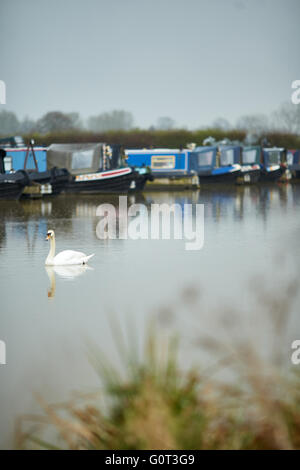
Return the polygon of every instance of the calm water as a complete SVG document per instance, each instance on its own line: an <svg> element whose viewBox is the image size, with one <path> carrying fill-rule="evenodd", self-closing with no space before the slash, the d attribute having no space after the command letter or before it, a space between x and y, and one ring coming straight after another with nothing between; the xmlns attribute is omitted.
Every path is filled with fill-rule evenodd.
<svg viewBox="0 0 300 470"><path fill-rule="evenodd" d="M198 338L206 335L232 343L235 338L252 341L256 349L274 358L279 351L283 352L283 367L290 367L290 343L300 335L299 296L287 306L283 318L272 318L272 309L261 304L283 295L290 281L299 279L300 185L281 186L273 185L242 188L237 188L175 193L146 193L142 196L131 196L129 203L138 202L145 204L150 211L150 203L205 203L205 241L203 250L186 252L183 240L99 240L96 235L97 218L96 209L100 203L109 202L118 206L118 198L94 196L62 196L56 199L0 203L0 275L1 297L0 339L5 341L7 349L7 366L0 366L0 448L11 446L15 418L21 414L35 412L38 408L33 394L38 393L51 402L66 400L72 390L91 391L100 383L87 358L88 345L95 342L114 361L118 361L114 339L112 338L110 320L112 316L124 330L131 328L138 339L142 338L151 318L157 318L161 332L181 332L181 359L184 366L209 360L197 345ZM44 262L50 246L44 239L48 228L56 231L56 250L73 249L96 254L90 263L90 269L76 268L45 269Z"/></svg>

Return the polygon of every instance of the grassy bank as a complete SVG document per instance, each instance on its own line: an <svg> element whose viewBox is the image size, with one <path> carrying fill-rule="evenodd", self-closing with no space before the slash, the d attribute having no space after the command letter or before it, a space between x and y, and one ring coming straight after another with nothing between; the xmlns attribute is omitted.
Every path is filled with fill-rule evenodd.
<svg viewBox="0 0 300 470"><path fill-rule="evenodd" d="M113 314L109 316L114 347L108 356L97 346L89 346L89 360L99 377L101 385L99 393L89 396L75 396L66 403L50 405L42 398L38 398L42 410L41 414L21 417L17 427L16 448L77 449L258 449L300 449L300 367L291 364L291 347L285 340L290 317L299 301L299 280L282 280L280 289L273 291L274 279L270 289L260 280L254 279L249 285L255 306L257 300L260 325L275 334L260 350L256 335L253 341L246 325L246 331L241 325L242 313L235 307L229 309L221 303L218 310L223 336L223 340L203 334L201 325L202 295L197 287L189 286L179 293L173 303L157 309L156 316L139 337L134 324L127 322L127 333ZM194 328L195 337L186 339L186 345L200 348L200 361L195 367L189 366L179 360L184 342L181 337L170 332L170 322L182 314L183 305L185 314L198 320ZM271 350L271 360L265 357L265 346ZM251 306L247 318L253 314ZM113 349L117 353L111 361ZM233 333L236 325L237 336ZM218 312L210 312L214 317Z"/></svg>
<svg viewBox="0 0 300 470"><path fill-rule="evenodd" d="M185 147L187 143L194 142L201 146L204 139L209 136L213 136L218 140L228 137L229 139L243 141L246 133L240 130L224 131L210 128L206 129L191 131L182 129L165 131L153 130L145 130L137 129L129 131L113 131L102 133L94 133L86 131L73 131L43 135L37 134L23 135L26 142L33 137L37 145L49 145L52 143L93 142L105 142L111 144L120 144L127 148L160 147L167 147L174 148ZM266 133L267 140L273 145L291 148L300 148L300 136L284 133L274 133Z"/></svg>
<svg viewBox="0 0 300 470"><path fill-rule="evenodd" d="M174 338L164 342L157 339L157 331L153 330L146 337L143 359L139 362L132 349L121 350L124 367L119 371L97 350L92 355L94 365L102 378L103 390L97 397L81 397L60 405L49 405L39 398L43 413L39 416L23 417L17 431L17 447L31 449L195 449L300 449L300 375L295 373L281 377L263 368L252 348L241 348L235 356L228 357L216 364L216 368L228 366L237 373L236 385L222 383L212 379L212 371L208 374L199 369L183 372L178 365L177 342Z"/></svg>

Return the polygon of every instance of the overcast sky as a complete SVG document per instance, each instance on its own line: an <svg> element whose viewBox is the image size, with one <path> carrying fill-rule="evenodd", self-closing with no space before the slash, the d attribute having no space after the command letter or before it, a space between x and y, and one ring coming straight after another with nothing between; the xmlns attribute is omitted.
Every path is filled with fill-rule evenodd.
<svg viewBox="0 0 300 470"><path fill-rule="evenodd" d="M0 0L0 79L7 83L7 104L0 109L14 110L21 118L27 115L36 119L49 110L79 111L83 118L114 109L124 109L132 112L139 127L149 127L159 116L170 116L180 125L192 128L208 124L218 117L225 117L234 124L239 115L254 113L270 113L281 103L290 99L292 81L300 78L300 0L25 0Z"/></svg>

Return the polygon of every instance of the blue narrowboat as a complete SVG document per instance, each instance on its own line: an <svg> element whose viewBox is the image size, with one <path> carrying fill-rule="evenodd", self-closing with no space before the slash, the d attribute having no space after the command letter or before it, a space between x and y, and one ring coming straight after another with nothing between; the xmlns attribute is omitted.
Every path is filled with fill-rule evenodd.
<svg viewBox="0 0 300 470"><path fill-rule="evenodd" d="M292 175L292 177L300 178L300 150L298 149L296 150L288 150L287 153L287 165Z"/></svg>
<svg viewBox="0 0 300 470"><path fill-rule="evenodd" d="M34 152L36 161L38 168L36 166L32 149L31 148L29 152L26 161L27 147L13 147L2 146L6 151L6 156L4 159L4 163L5 171L8 172L26 169L31 170L46 171L47 167L47 158L46 160L47 149L44 147L34 147Z"/></svg>
<svg viewBox="0 0 300 470"><path fill-rule="evenodd" d="M142 168L150 168L153 176L153 182L149 181L146 186L150 189L184 189L198 187L198 177L197 172L193 167L191 156L191 151L187 149L180 150L178 149L129 149L125 150L127 165Z"/></svg>
<svg viewBox="0 0 300 470"><path fill-rule="evenodd" d="M261 168L260 164L261 156L261 150L260 146L246 146L241 148L241 175L240 182L246 184L254 183L258 182L260 178Z"/></svg>
<svg viewBox="0 0 300 470"><path fill-rule="evenodd" d="M205 183L234 183L241 174L240 155L240 147L233 145L214 145L212 146L208 146L196 147L191 154L191 166L198 174L200 184Z"/></svg>
<svg viewBox="0 0 300 470"><path fill-rule="evenodd" d="M55 195L60 193L68 181L69 175L65 169L59 168L47 169L47 148L34 146L34 142L32 140L26 148L22 138L15 137L13 138L4 139L0 142L6 154L3 160L3 169L5 173L11 175L20 171L27 174L27 184L22 193L24 196L39 197L45 195Z"/></svg>
<svg viewBox="0 0 300 470"><path fill-rule="evenodd" d="M261 181L274 181L279 180L286 171L285 156L285 148L280 148L275 147L271 148L263 148L262 153L261 173L260 178Z"/></svg>

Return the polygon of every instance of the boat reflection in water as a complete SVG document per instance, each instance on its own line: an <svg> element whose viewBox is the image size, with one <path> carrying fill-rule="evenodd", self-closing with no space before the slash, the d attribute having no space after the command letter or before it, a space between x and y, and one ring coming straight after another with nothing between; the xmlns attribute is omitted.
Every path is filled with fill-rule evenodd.
<svg viewBox="0 0 300 470"><path fill-rule="evenodd" d="M63 246L78 237L78 242L84 244L85 238L91 234L93 240L98 244L91 248L99 247L98 243L102 243L103 247L107 245L114 246L114 241L104 240L99 241L96 231L100 218L96 213L100 204L110 204L115 207L118 234L122 236L122 227L126 226L127 212L120 210L119 197L106 195L66 196L61 195L51 201L42 199L34 200L24 200L18 203L13 201L0 201L0 248L10 250L12 240L18 240L19 246L24 245L26 254L40 263L39 249L44 254L45 248L43 241L48 229L52 228L60 234L60 241ZM143 195L137 193L128 195L127 202L127 208L134 204L143 204L145 210L141 214L137 214L141 220L145 218L151 218L151 204L179 204L184 211L184 204L204 204L204 210L205 220L212 219L218 224L225 221L237 223L253 215L258 219L266 220L269 212L276 218L280 216L278 211L294 209L298 206L300 194L300 185L294 184L265 184L258 186L254 185L225 187L219 184L217 188L211 187L193 191L148 192Z"/></svg>
<svg viewBox="0 0 300 470"><path fill-rule="evenodd" d="M56 290L56 275L64 280L71 281L80 276L84 274L89 270L91 271L94 269L86 265L72 265L68 266L44 266L50 281L50 288L48 291L48 298L54 298Z"/></svg>
<svg viewBox="0 0 300 470"><path fill-rule="evenodd" d="M241 220L249 213L255 213L256 216L265 219L269 209L286 208L295 207L298 203L300 192L300 186L288 184L280 185L265 184L260 186L251 185L249 186L232 186L218 185L218 187L204 187L196 191L161 193L146 193L146 204L157 203L178 204L183 207L186 204L204 204L205 208L205 217L213 218L216 222L220 222L224 219Z"/></svg>

